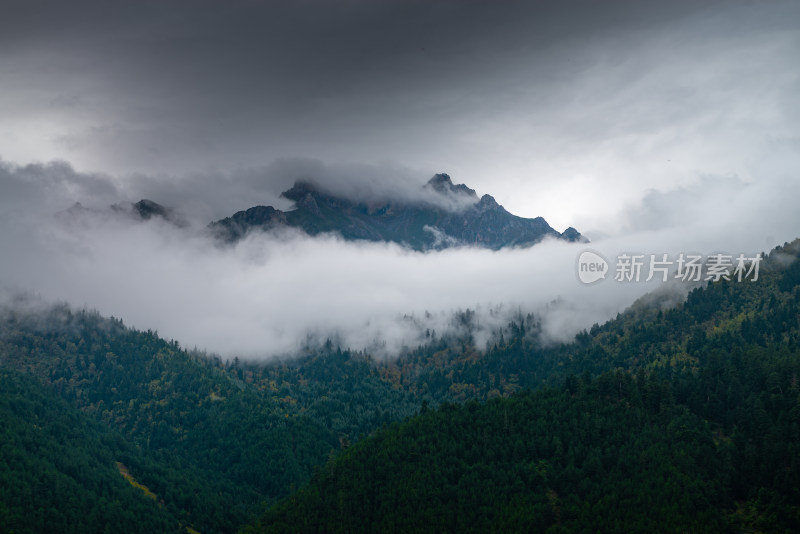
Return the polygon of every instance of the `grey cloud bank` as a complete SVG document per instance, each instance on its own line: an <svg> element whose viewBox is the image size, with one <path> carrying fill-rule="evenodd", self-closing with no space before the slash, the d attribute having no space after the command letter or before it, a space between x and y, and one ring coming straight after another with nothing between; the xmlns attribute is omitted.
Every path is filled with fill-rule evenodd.
<svg viewBox="0 0 800 534"><path fill-rule="evenodd" d="M574 263L585 246L550 240L530 248L493 251L464 248L418 254L392 244L346 242L335 236L309 237L298 233L252 234L234 247L218 248L197 227L180 229L156 219L141 223L103 211L70 224L49 211L52 205L69 206L76 192L96 191L95 201L107 201L116 191L105 183L112 178L76 173L62 163L33 168L3 165L0 241L7 252L0 261L0 279L6 291L32 291L48 301L62 300L120 317L135 327L156 329L164 336L230 357L264 358L295 353L307 339L335 339L343 345L389 355L418 342L426 327L445 333L455 311L477 309L478 343L485 342L492 331L518 313L534 312L542 322L545 341L566 341L579 330L615 316L656 284L618 284L610 279L589 287L578 282ZM765 165L756 184L746 184L735 178L709 177L665 193L651 192L643 203L628 210L627 231L593 241L590 247L612 260L621 252L676 255L681 252L753 254L796 237L800 224L796 201L800 196L800 180L794 179L794 162L788 170Z"/></svg>

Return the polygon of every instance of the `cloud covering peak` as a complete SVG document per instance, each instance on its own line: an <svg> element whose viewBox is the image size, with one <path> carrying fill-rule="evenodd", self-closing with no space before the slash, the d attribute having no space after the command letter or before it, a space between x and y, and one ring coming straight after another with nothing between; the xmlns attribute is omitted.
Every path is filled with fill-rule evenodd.
<svg viewBox="0 0 800 534"><path fill-rule="evenodd" d="M2 165L0 185L0 242L6 252L0 260L0 280L6 291L31 291L50 301L61 300L119 317L135 327L155 329L168 338L230 356L261 358L294 353L309 339L334 338L344 346L367 347L387 355L418 342L426 327L442 332L450 328L453 312L475 309L480 342L487 340L491 331L516 314L532 312L540 318L546 339L566 340L577 331L614 316L655 286L609 280L588 287L577 281L575 261L586 245L548 240L531 248L496 251L468 248L416 253L392 243L347 242L332 235L312 237L291 231L251 234L231 247L219 248L197 227L179 227L159 217L138 220L99 210L79 224L65 224L50 207L68 207L77 192L108 205L117 189L105 183L113 177L78 173L63 163L36 166ZM624 232L594 240L591 247L611 260L621 253L676 255L681 252L752 254L797 237L800 220L794 199L800 198L797 154L792 143L776 143L775 150L754 169L760 180L750 184L734 177L702 177L692 184L664 192L651 191L642 204L629 207Z"/></svg>

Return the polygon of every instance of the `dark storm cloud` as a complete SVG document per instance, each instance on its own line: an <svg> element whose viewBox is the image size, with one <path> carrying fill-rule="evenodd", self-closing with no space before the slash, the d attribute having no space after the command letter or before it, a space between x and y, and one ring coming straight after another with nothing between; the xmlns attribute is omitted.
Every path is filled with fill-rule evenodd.
<svg viewBox="0 0 800 534"><path fill-rule="evenodd" d="M261 165L276 157L297 156L358 161L369 155L402 159L410 152L448 137L456 138L486 123L488 115L508 113L522 93L534 93L542 109L559 96L547 87L562 85L598 62L616 59L575 53L586 45L599 45L596 55L622 54L644 34L703 9L707 3L572 2L436 2L33 2L9 2L0 23L0 44L7 52L2 65L17 75L3 84L17 99L19 113L28 114L48 103L48 116L62 122L49 139L66 150L83 155L90 164L135 171L183 171L209 165ZM442 160L455 159L454 155L443 153Z"/></svg>

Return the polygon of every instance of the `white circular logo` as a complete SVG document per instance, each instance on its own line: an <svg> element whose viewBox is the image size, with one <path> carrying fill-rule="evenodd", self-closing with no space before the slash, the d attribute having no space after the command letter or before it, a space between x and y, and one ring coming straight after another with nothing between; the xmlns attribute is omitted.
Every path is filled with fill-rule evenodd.
<svg viewBox="0 0 800 534"><path fill-rule="evenodd" d="M585 284L591 284L596 282L605 278L608 272L608 262L600 255L592 251L586 250L579 255L577 263L577 272L579 280Z"/></svg>

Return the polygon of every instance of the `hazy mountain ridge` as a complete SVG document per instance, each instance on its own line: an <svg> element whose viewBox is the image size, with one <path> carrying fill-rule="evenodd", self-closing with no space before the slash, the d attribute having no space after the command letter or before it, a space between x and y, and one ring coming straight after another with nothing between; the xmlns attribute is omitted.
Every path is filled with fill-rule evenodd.
<svg viewBox="0 0 800 534"><path fill-rule="evenodd" d="M88 208L79 202L77 202L67 209L57 213L55 217L65 222L79 222L88 217L99 216L113 216L125 218L139 222L153 220L161 220L178 228L187 228L189 224L183 215L172 208L148 199L143 199L134 203L114 203L104 210Z"/></svg>
<svg viewBox="0 0 800 534"><path fill-rule="evenodd" d="M557 232L541 217L530 219L516 216L508 212L489 195L478 198L476 192L463 184L454 184L447 174L437 174L423 187L428 199L422 195L418 201L400 201L389 199L368 201L351 200L326 191L312 182L298 181L281 196L294 202L294 209L285 212L269 206L257 206L210 224L209 228L215 236L227 242L235 242L252 230L270 230L282 227L298 228L311 235L332 232L340 234L344 239L393 242L418 250L442 249L452 246L474 246L492 249L519 246L530 246L548 237L570 241L586 241L578 231L571 227L562 233Z"/></svg>

